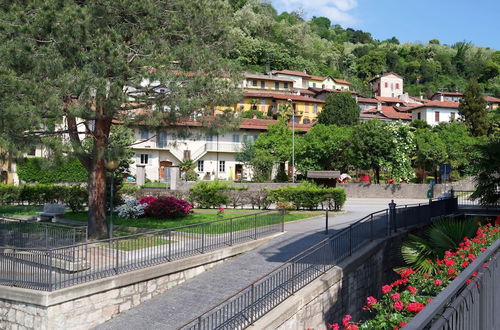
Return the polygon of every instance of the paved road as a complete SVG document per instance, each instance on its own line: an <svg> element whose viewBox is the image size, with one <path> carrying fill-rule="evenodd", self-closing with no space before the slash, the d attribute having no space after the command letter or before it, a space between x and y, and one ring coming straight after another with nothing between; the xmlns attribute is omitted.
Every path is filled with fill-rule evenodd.
<svg viewBox="0 0 500 330"><path fill-rule="evenodd" d="M284 234L252 251L235 258L198 276L183 283L122 314L97 328L98 329L175 329L183 325L215 305L221 302L255 280L278 266L282 263L325 237L324 233L325 219L323 215L315 218L285 224ZM349 199L345 206L346 213L330 218L330 229L339 230L370 213L386 208L390 200L384 199ZM396 204L407 204L425 202L425 200L396 200Z"/></svg>

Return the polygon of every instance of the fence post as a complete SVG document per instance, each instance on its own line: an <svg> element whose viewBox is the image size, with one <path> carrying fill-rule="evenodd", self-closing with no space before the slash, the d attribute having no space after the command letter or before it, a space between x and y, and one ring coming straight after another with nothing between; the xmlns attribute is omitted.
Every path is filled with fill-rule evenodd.
<svg viewBox="0 0 500 330"><path fill-rule="evenodd" d="M201 249L201 253L204 253L205 237L205 224L203 223L201 227L202 232Z"/></svg>
<svg viewBox="0 0 500 330"><path fill-rule="evenodd" d="M373 212L370 216L370 239L372 242L374 238L373 229Z"/></svg>
<svg viewBox="0 0 500 330"><path fill-rule="evenodd" d="M255 214L254 217L254 239L257 240L257 214Z"/></svg>
<svg viewBox="0 0 500 330"><path fill-rule="evenodd" d="M394 200L391 200L391 203L389 203L389 210L390 226L392 229L392 231L396 232L397 228L396 223L396 203L394 203ZM390 229L389 233L391 231Z"/></svg>
<svg viewBox="0 0 500 330"><path fill-rule="evenodd" d="M168 261L169 261L173 260L171 258L171 252L172 242L171 235L172 237L172 232L170 229L168 232Z"/></svg>
<svg viewBox="0 0 500 330"><path fill-rule="evenodd" d="M255 321L255 288L254 283L252 283L251 288L251 309L250 324L253 324Z"/></svg>
<svg viewBox="0 0 500 330"><path fill-rule="evenodd" d="M234 245L233 244L233 219L230 219L230 246Z"/></svg>
<svg viewBox="0 0 500 330"><path fill-rule="evenodd" d="M48 226L43 227L45 228L45 248L48 249Z"/></svg>
<svg viewBox="0 0 500 330"><path fill-rule="evenodd" d="M54 264L53 259L53 255L52 250L49 250L49 287L49 291L53 291L54 289L53 276Z"/></svg>
<svg viewBox="0 0 500 330"><path fill-rule="evenodd" d="M119 271L119 240L114 239L115 243L116 258L115 259L115 271L118 275Z"/></svg>
<svg viewBox="0 0 500 330"><path fill-rule="evenodd" d="M281 231L284 232L285 215L285 209L281 210Z"/></svg>

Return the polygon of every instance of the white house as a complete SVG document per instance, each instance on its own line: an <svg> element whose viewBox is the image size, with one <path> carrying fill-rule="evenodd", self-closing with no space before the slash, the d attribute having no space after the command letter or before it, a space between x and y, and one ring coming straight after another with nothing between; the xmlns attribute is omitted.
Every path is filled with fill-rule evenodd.
<svg viewBox="0 0 500 330"><path fill-rule="evenodd" d="M294 81L293 86L293 88L305 88L305 89L309 87L309 82L311 78L311 75L307 74L306 72L287 70L273 70L272 74L277 77L292 79Z"/></svg>
<svg viewBox="0 0 500 330"><path fill-rule="evenodd" d="M384 97L399 98L403 93L403 78L400 76L392 72L383 75L375 78L371 81L372 85L372 92L374 96Z"/></svg>
<svg viewBox="0 0 500 330"><path fill-rule="evenodd" d="M445 101L455 102L459 102L463 96L463 93L457 92L438 92L434 94L433 94L431 98L431 100L444 102Z"/></svg>
<svg viewBox="0 0 500 330"><path fill-rule="evenodd" d="M460 117L458 110L459 104L458 102L451 102L447 101L443 102L437 101L432 101L425 104L419 105L411 108L412 114L412 120L421 120L426 121L429 125L433 126L437 125L442 122L451 122L459 119Z"/></svg>

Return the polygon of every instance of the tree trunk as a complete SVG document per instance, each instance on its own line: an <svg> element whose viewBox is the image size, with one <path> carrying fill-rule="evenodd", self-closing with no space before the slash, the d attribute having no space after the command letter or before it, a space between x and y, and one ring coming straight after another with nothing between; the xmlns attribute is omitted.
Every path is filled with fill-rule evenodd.
<svg viewBox="0 0 500 330"><path fill-rule="evenodd" d="M379 168L375 168L375 179L377 184L381 183L380 182L380 170Z"/></svg>
<svg viewBox="0 0 500 330"><path fill-rule="evenodd" d="M106 223L106 177L105 156L108 138L111 125L111 120L103 117L98 117L95 122L94 143L91 164L91 169L89 174L88 185L89 198L88 203L88 223L89 235L94 238L108 237L108 229Z"/></svg>

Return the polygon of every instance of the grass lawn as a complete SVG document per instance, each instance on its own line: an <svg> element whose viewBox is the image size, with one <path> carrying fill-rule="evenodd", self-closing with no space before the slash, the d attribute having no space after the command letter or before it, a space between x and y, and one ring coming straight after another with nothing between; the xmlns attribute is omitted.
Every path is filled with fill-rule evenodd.
<svg viewBox="0 0 500 330"><path fill-rule="evenodd" d="M133 227L151 229L165 229L183 226L227 218L235 217L262 212L262 210L232 209L226 209L222 218L217 215L217 210L213 209L195 209L193 214L185 217L174 219L158 219L150 218L130 219L120 218L115 212L113 218L114 224L120 226ZM0 206L0 214L13 215L30 215L34 216L38 212L43 210L43 206ZM285 216L285 222L309 218L319 215L324 214L324 211L293 211ZM67 211L64 217L68 219L83 222L87 222L87 212L75 212Z"/></svg>

